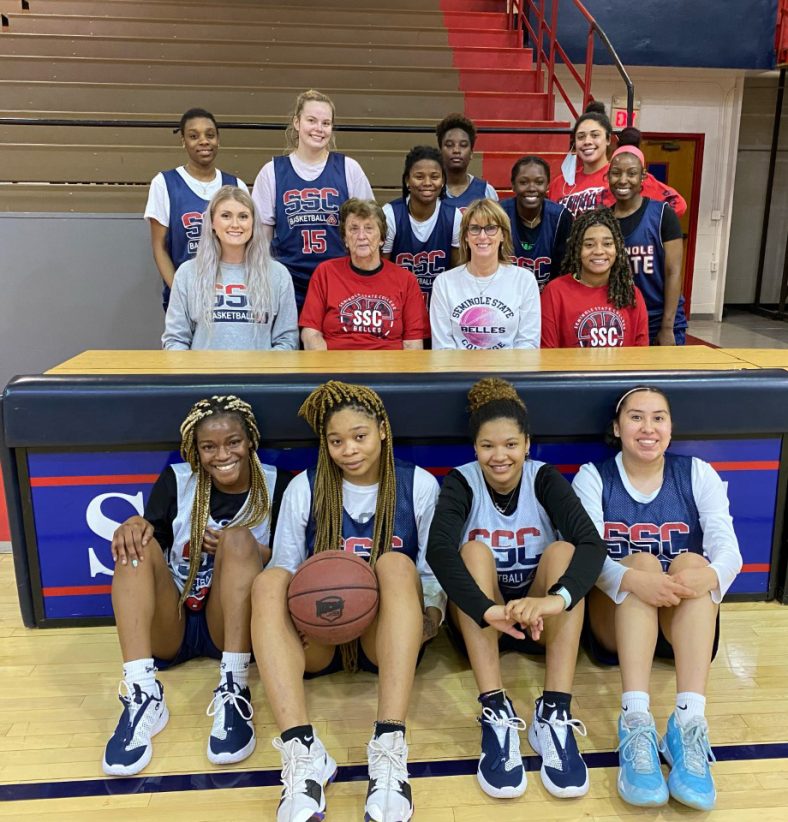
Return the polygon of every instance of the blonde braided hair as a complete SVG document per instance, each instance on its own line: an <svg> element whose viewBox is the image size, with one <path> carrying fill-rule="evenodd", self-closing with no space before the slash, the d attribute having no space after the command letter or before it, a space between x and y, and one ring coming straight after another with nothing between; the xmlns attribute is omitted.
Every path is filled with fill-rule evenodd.
<svg viewBox="0 0 788 822"><path fill-rule="evenodd" d="M331 380L311 392L300 408L299 414L311 427L319 439L319 451L313 491L313 506L315 526L315 552L342 548L342 520L343 516L342 473L331 457L328 448L326 433L327 424L336 412L348 408L359 412L375 420L381 427L382 446L378 490L369 563L373 568L379 555L391 549L393 534L396 497L396 477L394 465L393 442L389 418L379 395L368 387ZM345 670L352 671L357 669L358 655L358 640L340 646Z"/></svg>
<svg viewBox="0 0 788 822"><path fill-rule="evenodd" d="M250 456L250 486L248 496L232 525L252 528L264 521L270 511L270 500L262 466L256 452L260 441L260 433L250 404L233 395L214 396L209 399L202 399L194 404L180 427L181 439L180 454L197 475L197 486L194 497L191 514L189 573L179 600L179 608L183 605L192 587L201 562L201 548L204 534L210 515L211 476L201 464L197 444L197 433L201 424L210 417L217 418L227 416L237 418L251 443Z"/></svg>

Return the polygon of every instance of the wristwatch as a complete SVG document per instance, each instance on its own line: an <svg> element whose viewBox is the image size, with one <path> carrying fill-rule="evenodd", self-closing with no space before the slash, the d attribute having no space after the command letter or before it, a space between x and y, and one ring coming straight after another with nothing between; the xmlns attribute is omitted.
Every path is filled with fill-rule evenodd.
<svg viewBox="0 0 788 822"><path fill-rule="evenodd" d="M568 610L572 604L572 597L568 590L562 585L557 583L548 590L548 595L558 595L564 600L565 606L565 610Z"/></svg>

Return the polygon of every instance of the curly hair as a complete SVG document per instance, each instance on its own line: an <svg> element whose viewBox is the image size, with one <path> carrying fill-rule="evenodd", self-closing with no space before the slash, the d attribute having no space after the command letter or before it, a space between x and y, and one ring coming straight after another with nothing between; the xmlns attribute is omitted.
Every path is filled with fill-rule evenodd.
<svg viewBox="0 0 788 822"><path fill-rule="evenodd" d="M465 132L468 136L472 150L474 146L477 134L474 123L469 119L460 113L453 113L448 115L436 125L436 132L438 147L442 148L443 141L447 132L455 129L459 129Z"/></svg>
<svg viewBox="0 0 788 822"><path fill-rule="evenodd" d="M485 423L498 419L505 419L513 421L524 436L529 437L529 428L527 407L511 383L498 377L489 377L478 380L470 389L467 396L470 414L469 425L472 442L476 440L480 429Z"/></svg>
<svg viewBox="0 0 788 822"><path fill-rule="evenodd" d="M424 160L434 161L440 167L443 178L443 182L439 197L444 198L446 194L446 171L440 151L432 146L426 146L420 145L412 148L406 155L404 171L402 177L402 198L407 199L409 192L407 184L407 179L413 166L418 162Z"/></svg>
<svg viewBox="0 0 788 822"><path fill-rule="evenodd" d="M611 268L608 281L608 301L618 309L635 306L635 287L628 256L618 220L609 208L599 208L578 214L573 222L564 258L562 262L562 271L573 275L576 279L580 279L582 270L581 255L583 241L587 230L593 226L600 225L609 229L615 244L616 258Z"/></svg>
<svg viewBox="0 0 788 822"><path fill-rule="evenodd" d="M190 591L200 566L203 537L210 515L211 476L201 464L197 446L197 436L201 425L208 418L232 417L239 421L250 443L250 486L247 500L232 522L233 526L255 527L265 520L270 510L270 500L262 466L256 452L260 441L260 434L254 414L250 405L235 395L214 396L194 403L180 428L181 438L180 454L197 476L197 487L192 505L191 518L189 564L189 573L179 600L179 608L183 605Z"/></svg>

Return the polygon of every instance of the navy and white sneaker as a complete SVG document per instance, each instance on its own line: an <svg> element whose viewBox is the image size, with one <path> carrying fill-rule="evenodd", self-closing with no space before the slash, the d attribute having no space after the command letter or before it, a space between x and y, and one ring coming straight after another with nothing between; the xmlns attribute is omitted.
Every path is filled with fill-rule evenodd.
<svg viewBox="0 0 788 822"><path fill-rule="evenodd" d="M207 758L214 764L229 764L242 761L254 751L256 744L255 730L252 720L253 712L249 687L241 688L234 682L232 672L227 671L225 679L214 692L213 698L206 712L208 716L213 716L214 720L207 748Z"/></svg>
<svg viewBox="0 0 788 822"><path fill-rule="evenodd" d="M505 698L506 708L496 711L487 706L483 707L482 714L478 719L482 729L481 740L481 754L477 771L477 779L483 791L490 796L497 798L514 798L523 795L527 785L527 779L520 751L519 731L526 730L526 723L517 716L509 699Z"/></svg>
<svg viewBox="0 0 788 822"><path fill-rule="evenodd" d="M589 780L588 771L578 749L574 736L574 730L586 737L587 732L582 722L573 718L565 711L560 711L554 706L546 705L540 697L536 702L533 720L528 733L529 742L534 751L543 758L540 772L543 784L549 793L560 798L577 797L585 795L589 789Z"/></svg>
<svg viewBox="0 0 788 822"><path fill-rule="evenodd" d="M114 776L129 776L137 773L147 766L151 759L153 750L151 739L165 727L170 716L164 699L162 684L156 679L154 695L141 690L138 684L130 685L122 679L119 688L119 698L123 706L123 711L114 733L106 745L102 766L105 773Z"/></svg>
<svg viewBox="0 0 788 822"><path fill-rule="evenodd" d="M367 748L368 758L369 781L365 809L365 822L407 822L413 815L413 805L411 789L408 779L407 763L408 749L402 731L397 731L384 734L370 741Z"/></svg>
<svg viewBox="0 0 788 822"><path fill-rule="evenodd" d="M306 822L324 819L326 806L324 788L336 775L337 767L336 763L326 750L315 734L308 747L297 737L285 743L279 737L273 740L273 747L280 751L282 758L281 780L283 784L282 796L277 811L277 822Z"/></svg>

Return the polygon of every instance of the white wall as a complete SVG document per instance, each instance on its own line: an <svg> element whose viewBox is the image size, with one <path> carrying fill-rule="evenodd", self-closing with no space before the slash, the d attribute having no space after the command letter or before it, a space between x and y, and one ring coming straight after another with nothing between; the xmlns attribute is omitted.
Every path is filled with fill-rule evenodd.
<svg viewBox="0 0 788 822"><path fill-rule="evenodd" d="M695 69L627 68L635 87L636 98L641 101L639 127L643 132L702 133L705 139L692 297L692 316L709 315L721 320L726 275L743 82L743 72ZM592 79L592 94L609 108L614 96L625 96L626 89L617 72L612 67L595 67ZM556 113L558 119L572 119L560 98ZM572 100L576 99L573 87L565 85L571 92Z"/></svg>

